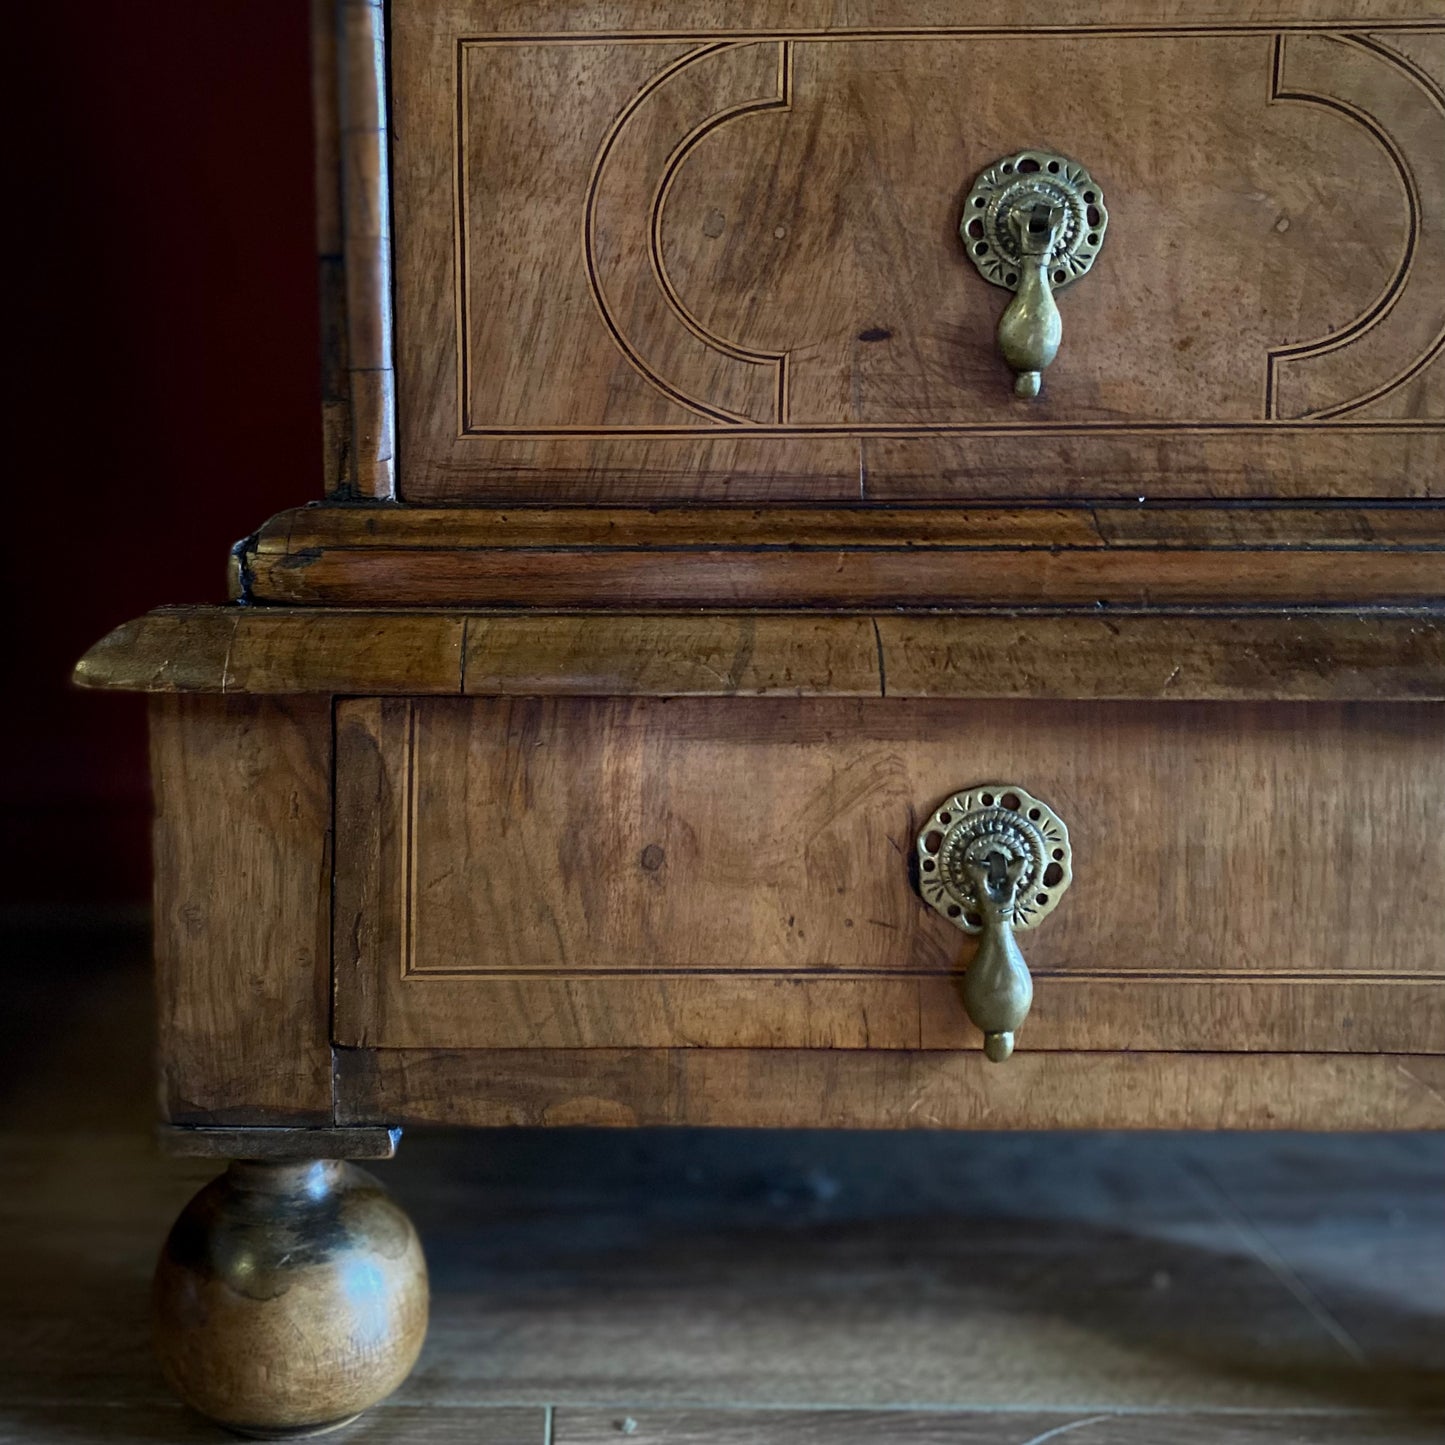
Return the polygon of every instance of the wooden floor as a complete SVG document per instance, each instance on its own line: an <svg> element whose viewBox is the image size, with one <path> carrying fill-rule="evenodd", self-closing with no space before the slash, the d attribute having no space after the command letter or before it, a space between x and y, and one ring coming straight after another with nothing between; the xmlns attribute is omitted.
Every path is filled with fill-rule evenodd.
<svg viewBox="0 0 1445 1445"><path fill-rule="evenodd" d="M408 1135L397 1161L376 1168L418 1223L431 1260L433 1327L418 1370L399 1396L334 1440L416 1445L610 1445L628 1437L652 1445L1033 1445L1067 1436L1070 1445L1344 1445L1445 1440L1445 1137L1411 1137L496 1133ZM145 1295L154 1252L174 1214L211 1169L157 1158L148 1137L150 1023L141 950L134 939L99 935L0 939L0 1119L0 1442L206 1442L228 1438L169 1401L148 1354Z"/></svg>

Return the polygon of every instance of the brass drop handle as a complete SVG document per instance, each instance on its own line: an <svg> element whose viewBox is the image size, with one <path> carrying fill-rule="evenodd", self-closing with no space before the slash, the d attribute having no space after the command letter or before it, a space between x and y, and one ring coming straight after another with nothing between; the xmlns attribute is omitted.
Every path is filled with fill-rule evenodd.
<svg viewBox="0 0 1445 1445"><path fill-rule="evenodd" d="M1006 362L1016 373L1014 392L1021 397L1035 398L1041 390L1042 372L1056 358L1062 335L1062 322L1053 293L1087 272L1101 248L1108 219L1100 187L1084 168L1066 158L1041 151L1024 151L996 162L979 175L965 203L959 231L970 256L985 279L1016 292L997 325L997 344Z"/></svg>
<svg viewBox="0 0 1445 1445"><path fill-rule="evenodd" d="M999 321L997 332L998 347L1007 363L1016 371L1015 393L1022 397L1036 397L1041 389L1041 373L1056 357L1062 336L1062 321L1052 293L1049 271L1052 253L1064 224L1062 208L1040 199L1027 214L1015 208L1007 217L1016 237L1020 253L1016 294Z"/></svg>
<svg viewBox="0 0 1445 1445"><path fill-rule="evenodd" d="M985 784L957 792L939 807L917 835L920 892L926 902L966 933L981 935L979 946L964 975L961 991L966 1012L983 1033L986 1057L997 1063L1009 1058L1033 1000L1033 983L1015 934L1036 926L1054 908L1071 882L1071 853L1066 826L1048 805L1015 784Z"/></svg>

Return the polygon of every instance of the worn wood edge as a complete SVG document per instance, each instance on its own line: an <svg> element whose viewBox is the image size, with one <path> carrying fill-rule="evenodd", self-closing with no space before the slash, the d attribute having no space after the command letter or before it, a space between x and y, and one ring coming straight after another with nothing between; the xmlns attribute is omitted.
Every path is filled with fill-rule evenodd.
<svg viewBox="0 0 1445 1445"><path fill-rule="evenodd" d="M398 1127L369 1126L337 1127L228 1127L163 1124L156 1126L155 1135L159 1151L168 1157L277 1160L304 1159L376 1160L394 1158L403 1131Z"/></svg>
<svg viewBox="0 0 1445 1445"><path fill-rule="evenodd" d="M160 609L122 624L95 643L76 664L72 676L75 685L90 689L164 693L222 691L228 654L241 613L237 608L198 607L181 609Z"/></svg>
<svg viewBox="0 0 1445 1445"><path fill-rule="evenodd" d="M582 614L216 607L164 608L122 625L95 644L77 664L73 680L83 688L160 693L456 694L506 696L812 696L1118 700L1445 701L1445 612L1425 610L1146 614L996 611L871 616L829 613Z"/></svg>
<svg viewBox="0 0 1445 1445"><path fill-rule="evenodd" d="M1200 614L1192 616L1057 616L1043 629L1030 617L880 616L877 620L884 695L898 697L1002 697L1094 700L1285 701L1421 701L1445 699L1445 617L1429 611L1392 614L1327 613L1260 615Z"/></svg>
<svg viewBox="0 0 1445 1445"><path fill-rule="evenodd" d="M638 1050L336 1050L338 1121L479 1126L695 1126L784 1128L1161 1129L1445 1130L1445 1057L1392 1055L1085 1053L1017 1054L1004 1065L991 1064L978 1052L700 1049Z"/></svg>
<svg viewBox="0 0 1445 1445"><path fill-rule="evenodd" d="M401 821L401 798L394 769L398 760L410 753L416 706L411 698L361 698L348 700L333 709L336 762L333 791L334 829L344 841L345 861L334 870L332 892L331 1038L333 1049L348 1010L368 1014L377 1006L374 991L376 976L365 963L378 958L399 960L403 953L399 931L407 911L403 873L397 868L394 842L408 826Z"/></svg>
<svg viewBox="0 0 1445 1445"><path fill-rule="evenodd" d="M596 696L882 696L878 635L870 618L857 616L701 615L661 618L632 616L549 618L474 616L468 622L463 692L477 696L591 695Z"/></svg>
<svg viewBox="0 0 1445 1445"><path fill-rule="evenodd" d="M153 952L157 1008L158 1097L161 1117L168 1123L221 1126L280 1125L311 1128L335 1125L329 988L331 928L333 725L330 699L319 697L227 697L163 694L152 696L148 713L153 804Z"/></svg>
<svg viewBox="0 0 1445 1445"><path fill-rule="evenodd" d="M449 693L461 690L467 618L454 614L387 614L314 615L297 627L281 610L244 610L229 653L223 685L226 692L246 693L300 690L322 693Z"/></svg>

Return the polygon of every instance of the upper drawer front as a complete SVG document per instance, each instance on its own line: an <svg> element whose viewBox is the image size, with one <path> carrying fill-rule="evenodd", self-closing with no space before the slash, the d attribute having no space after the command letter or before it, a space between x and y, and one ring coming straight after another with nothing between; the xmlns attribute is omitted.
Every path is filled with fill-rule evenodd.
<svg viewBox="0 0 1445 1445"><path fill-rule="evenodd" d="M1437 880L1445 874L1445 760L1438 706L1111 704L735 699L436 699L346 701L337 713L336 1041L382 1047L730 1047L932 1049L978 1046L957 981L973 943L922 901L911 877L916 832L957 789L994 780L1021 784L1059 812L1072 840L1074 882L1048 919L1019 937L1036 982L1033 1010L1020 1036L1023 1049L1445 1051L1445 961Z"/></svg>
<svg viewBox="0 0 1445 1445"><path fill-rule="evenodd" d="M394 0L392 50L401 491L406 500L896 500L951 497L1425 495L1445 458L1445 21L1431 0L1216 0L1213 4L867 1L841 9L830 1L593 5ZM973 178L993 162L1033 145L1084 164L1107 195L1108 230L1093 270L1060 293L1064 343L1036 401L1015 398L993 334L1010 294L977 273L958 228Z"/></svg>

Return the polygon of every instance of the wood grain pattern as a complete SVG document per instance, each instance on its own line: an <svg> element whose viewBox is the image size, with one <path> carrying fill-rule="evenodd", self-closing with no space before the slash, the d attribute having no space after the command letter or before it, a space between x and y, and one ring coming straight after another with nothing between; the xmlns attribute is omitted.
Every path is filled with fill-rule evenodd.
<svg viewBox="0 0 1445 1445"><path fill-rule="evenodd" d="M160 693L220 693L263 694L460 691L465 620L448 614L387 615L368 612L265 611L234 607L178 607L161 609L121 626L96 644L77 664L74 679L82 687Z"/></svg>
<svg viewBox="0 0 1445 1445"><path fill-rule="evenodd" d="M357 699L335 710L335 740L339 765L334 780L334 815L338 836L346 838L347 863L333 874L332 1038L346 1037L346 1024L337 1031L339 1010L359 1009L365 1016L379 1006L389 987L378 969L366 968L364 960L399 960L407 946L410 849L407 833L406 759L410 753L414 703L408 699Z"/></svg>
<svg viewBox="0 0 1445 1445"><path fill-rule="evenodd" d="M1286 616L1038 616L998 615L742 617L488 616L468 620L463 691L476 695L722 696L745 695L1211 700L1286 699L1300 701L1445 698L1445 623L1429 615L1294 614Z"/></svg>
<svg viewBox="0 0 1445 1445"><path fill-rule="evenodd" d="M155 1132L160 1153L173 1158L202 1158L224 1160L314 1161L320 1159L354 1161L394 1158L402 1130L388 1127L233 1127L160 1125Z"/></svg>
<svg viewBox="0 0 1445 1445"><path fill-rule="evenodd" d="M194 1196L182 1211L159 1254L151 1297L156 1358L169 1388L199 1413L242 1438L298 1439L328 1433L390 1395L403 1383L419 1355L427 1329L429 1293L426 1263L415 1228L372 1173L338 1160L268 1160L238 1159Z"/></svg>
<svg viewBox="0 0 1445 1445"><path fill-rule="evenodd" d="M968 20L983 29L1012 34L1059 28L1109 31L1121 25L1166 33L1219 27L1243 32L1335 28L1416 32L1435 17L1416 0L1250 0L1218 0L1203 10L1191 0L1049 0L971 0ZM625 30L665 36L688 35L687 23L726 27L748 34L804 29L820 19L815 0L686 0L628 0ZM469 24L470 32L522 37L553 32L589 36L614 34L621 30L616 13L598 9L592 0L512 0L504 5L468 0L428 0L441 26ZM828 26L839 31L871 26L905 27L910 21L921 29L958 22L953 0L869 0L852 8L846 25Z"/></svg>
<svg viewBox="0 0 1445 1445"><path fill-rule="evenodd" d="M330 955L329 881L331 865L331 720L328 700L158 697L151 709L151 764L155 801L155 940L162 1116L170 1122L192 1124L330 1124L333 1118L327 987Z"/></svg>
<svg viewBox="0 0 1445 1445"><path fill-rule="evenodd" d="M341 193L342 145L337 10L336 0L311 0L311 78L315 159L318 278L321 324L322 475L326 495L344 494L350 483L351 425L347 335L347 310L343 211Z"/></svg>
<svg viewBox="0 0 1445 1445"><path fill-rule="evenodd" d="M487 615L468 619L462 692L474 695L697 695L702 694L879 696L882 688L879 635L871 618L838 616L711 616L582 618L533 618Z"/></svg>
<svg viewBox="0 0 1445 1445"><path fill-rule="evenodd" d="M521 696L844 696L1216 700L1445 700L1445 624L1436 613L1137 616L979 614L918 616L602 615L383 613L362 610L165 608L123 625L96 644L77 665L74 679L83 687L163 693L475 694Z"/></svg>
<svg viewBox="0 0 1445 1445"><path fill-rule="evenodd" d="M264 523L255 536L254 556L298 559L314 551L439 549L460 551L524 549L803 549L807 548L1076 549L1130 548L1243 549L1445 550L1445 504L1385 505L1366 504L1213 506L1093 502L1086 505L853 506L833 507L510 507L307 506L283 511Z"/></svg>
<svg viewBox="0 0 1445 1445"><path fill-rule="evenodd" d="M253 574L261 595L271 602L306 605L512 607L520 604L559 609L682 609L692 605L732 608L818 609L834 606L861 608L1181 608L1229 605L1281 608L1429 605L1440 598L1445 557L1435 552L1217 552L1117 550L1054 552L979 551L964 555L944 549L858 550L845 551L755 552L641 550L634 552L560 550L551 552L437 551L330 553L272 569L263 560Z"/></svg>
<svg viewBox="0 0 1445 1445"><path fill-rule="evenodd" d="M980 1049L984 1039L965 1014L957 979L772 975L728 966L593 977L543 973L492 977L425 971L404 975L399 999L394 982L370 968L376 955L364 952L338 969L335 1038L342 1046L410 1049L641 1048L906 1050ZM1035 1000L1017 1048L1027 1051L1145 1050L1186 1052L1445 1053L1445 980L1135 976L1071 977L1066 971L1034 968ZM356 948L379 947L388 940L362 925Z"/></svg>
<svg viewBox="0 0 1445 1445"><path fill-rule="evenodd" d="M275 690L278 679L311 679L311 692L454 691L463 654L465 619L454 616L380 616L364 613L343 617L328 613L294 620L284 611L243 611L227 653L223 690L241 693Z"/></svg>
<svg viewBox="0 0 1445 1445"><path fill-rule="evenodd" d="M400 0L393 13L399 350L408 501L562 501L957 499L1017 496L1427 497L1442 458L1445 243L1445 53L1431 5L1152 5L970 7L967 16L928 0L871 0L839 18L825 0L766 7L696 0L592 16L574 7ZM1089 165L1104 185L1115 225L1093 274L1066 296L1064 349L1041 403L1014 400L992 342L1003 295L974 274L956 232L960 201L977 171L1041 132ZM1037 85L1021 100L1010 64L1025 33Z"/></svg>
<svg viewBox="0 0 1445 1445"><path fill-rule="evenodd" d="M980 697L1242 701L1265 698L1294 701L1424 699L1438 695L1431 677L1445 666L1445 629L1425 618L1295 613L1274 618L1237 616L1179 618L1114 616L1058 618L1047 624L1030 617L877 617L882 663L881 691L891 697Z"/></svg>
<svg viewBox="0 0 1445 1445"><path fill-rule="evenodd" d="M668 1410L615 1408L610 1410L562 1409L556 1414L553 1445L615 1445L624 1421L633 1422L627 1433L648 1445L773 1445L785 1439L795 1445L874 1445L881 1440L908 1445L1031 1445L1066 1434L1074 1445L1157 1445L1164 1438L1172 1445L1364 1445L1421 1445L1437 1439L1442 1420L1403 1414L1399 1416L1294 1417L1280 1414L1212 1413L1126 1414L1092 1410L995 1412L943 1411Z"/></svg>
<svg viewBox="0 0 1445 1445"><path fill-rule="evenodd" d="M388 1121L419 1125L644 1127L677 1125L767 1128L1128 1129L1445 1129L1445 1060L1439 1056L1373 1055L1082 1053L1019 1052L1001 1069L976 1052L721 1049L450 1051L340 1049L337 1053L337 1117L348 1124Z"/></svg>
<svg viewBox="0 0 1445 1445"><path fill-rule="evenodd" d="M55 1400L23 1410L34 1432L23 1439L15 1435L15 1445L165 1445L214 1445L223 1437L217 1428L176 1401L152 1400L141 1404ZM523 1408L455 1406L449 1402L398 1405L386 1401L346 1428L346 1445L545 1445L546 1411L540 1407Z"/></svg>
<svg viewBox="0 0 1445 1445"><path fill-rule="evenodd" d="M392 264L389 124L387 107L386 22L383 0L333 0L336 29L338 130L346 331L345 361L350 411L349 452L341 495L386 501L395 495L396 407L392 326Z"/></svg>
<svg viewBox="0 0 1445 1445"><path fill-rule="evenodd" d="M1440 599L1445 571L1445 507L1330 507L1172 508L1096 505L1084 507L855 508L851 509L421 509L311 508L280 514L259 531L243 561L250 601L296 605L618 608L749 607L1112 607L1390 605L1428 604Z"/></svg>
<svg viewBox="0 0 1445 1445"><path fill-rule="evenodd" d="M1020 780L1055 807L1071 827L1077 879L1062 907L1024 946L1039 983L1028 1048L1445 1050L1439 899L1419 882L1445 870L1445 778L1438 711L1430 707L1254 707L1017 703L421 699L343 703L338 713L337 874L337 1043L391 1047L964 1047L973 1038L955 984L965 938L916 897L908 867L918 822L954 789L989 778Z"/></svg>

